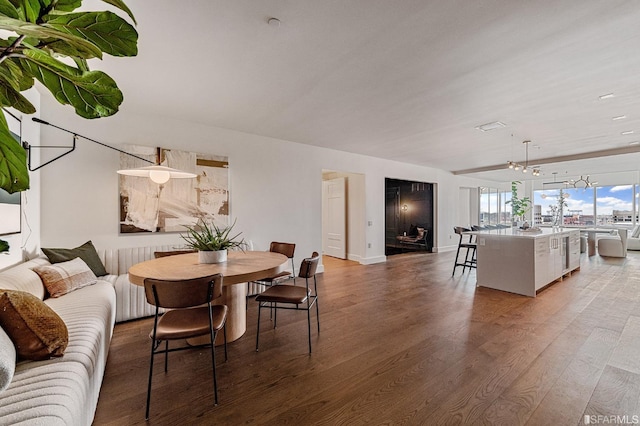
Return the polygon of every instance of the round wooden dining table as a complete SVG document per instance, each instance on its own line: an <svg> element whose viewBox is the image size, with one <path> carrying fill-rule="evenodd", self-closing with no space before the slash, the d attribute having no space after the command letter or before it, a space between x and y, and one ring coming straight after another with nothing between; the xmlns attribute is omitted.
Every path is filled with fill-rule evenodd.
<svg viewBox="0 0 640 426"><path fill-rule="evenodd" d="M228 306L228 312L226 325L227 341L231 342L241 337L246 332L246 296L247 286L238 284L259 280L276 274L284 270L287 264L288 258L280 253L257 251L230 251L226 262L215 264L201 264L198 260L198 253L191 253L168 256L150 260L133 265L129 270L129 280L132 284L143 286L146 278L166 280L182 280L202 277L219 273L223 274L223 288L222 297L215 300L213 304L224 304ZM190 339L188 343L195 344L206 343L207 339Z"/></svg>

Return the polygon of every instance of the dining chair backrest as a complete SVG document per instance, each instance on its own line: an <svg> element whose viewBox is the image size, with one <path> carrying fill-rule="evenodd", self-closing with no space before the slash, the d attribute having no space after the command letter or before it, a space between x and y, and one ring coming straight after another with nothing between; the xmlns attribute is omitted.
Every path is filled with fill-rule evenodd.
<svg viewBox="0 0 640 426"><path fill-rule="evenodd" d="M177 255L193 253L197 251L195 250L174 250L170 251L155 251L154 254L154 258L158 259L159 258Z"/></svg>
<svg viewBox="0 0 640 426"><path fill-rule="evenodd" d="M295 243L274 242L271 242L269 251L282 254L291 259L294 257L295 247Z"/></svg>
<svg viewBox="0 0 640 426"><path fill-rule="evenodd" d="M303 278L309 278L313 277L316 273L317 268L319 261L319 255L317 252L313 252L312 257L303 259L300 268L298 277Z"/></svg>
<svg viewBox="0 0 640 426"><path fill-rule="evenodd" d="M223 277L221 273L209 276L187 280L170 281L166 280L160 280L148 278L144 280L145 293L148 303L160 307L173 309L186 308L202 305L208 303L222 295L222 291Z"/></svg>

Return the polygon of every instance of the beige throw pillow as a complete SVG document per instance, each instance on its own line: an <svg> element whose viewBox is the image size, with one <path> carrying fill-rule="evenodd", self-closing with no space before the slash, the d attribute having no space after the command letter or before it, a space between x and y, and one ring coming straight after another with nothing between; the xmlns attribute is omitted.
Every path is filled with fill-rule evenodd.
<svg viewBox="0 0 640 426"><path fill-rule="evenodd" d="M98 281L96 276L82 259L78 257L70 261L44 266L38 266L33 269L41 278L51 297L59 297L70 292L89 285L95 284Z"/></svg>

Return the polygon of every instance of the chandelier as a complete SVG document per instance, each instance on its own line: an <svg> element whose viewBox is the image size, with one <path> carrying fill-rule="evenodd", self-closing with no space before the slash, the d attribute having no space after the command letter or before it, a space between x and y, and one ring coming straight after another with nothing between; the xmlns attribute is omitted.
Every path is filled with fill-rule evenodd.
<svg viewBox="0 0 640 426"><path fill-rule="evenodd" d="M592 182L589 180L591 176L587 175L583 178L581 174L580 179L576 180L570 180L566 182L568 185L572 185L575 188L590 188L597 184L599 182Z"/></svg>
<svg viewBox="0 0 640 426"><path fill-rule="evenodd" d="M529 169L528 162L528 145L532 141L526 140L522 142L525 146L525 152L526 156L524 165L516 162L510 161L507 162L508 168L517 171L522 170L522 173L527 173ZM541 170L535 166L532 170L532 176L539 176Z"/></svg>

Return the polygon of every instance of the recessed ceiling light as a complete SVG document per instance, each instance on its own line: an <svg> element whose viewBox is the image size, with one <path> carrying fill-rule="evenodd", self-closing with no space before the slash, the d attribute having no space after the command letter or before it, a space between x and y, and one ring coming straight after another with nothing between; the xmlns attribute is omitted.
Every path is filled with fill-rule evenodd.
<svg viewBox="0 0 640 426"><path fill-rule="evenodd" d="M626 118L626 115L619 115L621 116L616 116L611 119L615 121L617 120L621 120Z"/></svg>
<svg viewBox="0 0 640 426"><path fill-rule="evenodd" d="M632 141L634 142L630 142L629 145L631 146L635 146L640 145L640 141Z"/></svg>
<svg viewBox="0 0 640 426"><path fill-rule="evenodd" d="M632 130L627 130L629 131L625 131L621 132L621 135L627 135L632 134L635 132Z"/></svg>
<svg viewBox="0 0 640 426"><path fill-rule="evenodd" d="M271 26L275 27L279 27L281 23L281 22L279 19L275 18L271 17L273 18L268 19L267 23Z"/></svg>
<svg viewBox="0 0 640 426"><path fill-rule="evenodd" d="M495 122L487 123L476 127L474 128L484 132L500 128L504 128L507 125L501 122L497 121Z"/></svg>
<svg viewBox="0 0 640 426"><path fill-rule="evenodd" d="M614 97L614 94L612 93L607 93L609 94L600 95L599 98L601 100L612 98Z"/></svg>

